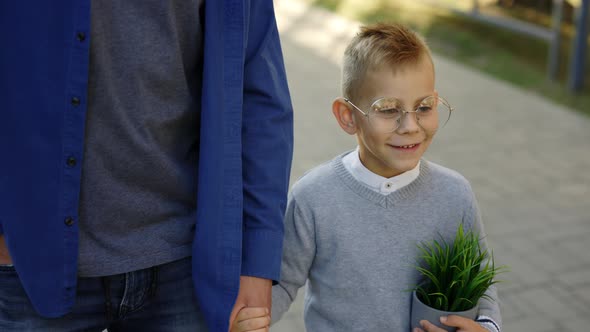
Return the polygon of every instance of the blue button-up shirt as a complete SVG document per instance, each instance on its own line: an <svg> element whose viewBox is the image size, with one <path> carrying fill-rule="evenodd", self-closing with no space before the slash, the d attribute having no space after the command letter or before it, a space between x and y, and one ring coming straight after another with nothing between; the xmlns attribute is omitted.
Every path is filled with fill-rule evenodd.
<svg viewBox="0 0 590 332"><path fill-rule="evenodd" d="M197 223L193 256L193 272L197 296L211 331L227 331L228 318L238 291L240 274L279 280L283 228L282 223L292 152L292 113L282 57L271 0L219 0L206 3L202 105ZM90 30L90 0L58 0L54 1L0 1L0 170L0 226L19 277L33 305L42 316L55 317L63 315L71 309L75 299L78 243L78 210L87 95Z"/></svg>

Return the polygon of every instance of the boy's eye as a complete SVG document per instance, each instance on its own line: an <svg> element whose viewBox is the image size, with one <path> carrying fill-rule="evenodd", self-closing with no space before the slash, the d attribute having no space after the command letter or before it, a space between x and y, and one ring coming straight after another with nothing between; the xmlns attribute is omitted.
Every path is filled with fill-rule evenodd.
<svg viewBox="0 0 590 332"><path fill-rule="evenodd" d="M400 113L400 111L398 109L394 108L385 108L383 109L377 109L376 112L379 115L395 115Z"/></svg>
<svg viewBox="0 0 590 332"><path fill-rule="evenodd" d="M422 106L418 107L417 111L420 113L426 113L430 112L433 108L430 106Z"/></svg>

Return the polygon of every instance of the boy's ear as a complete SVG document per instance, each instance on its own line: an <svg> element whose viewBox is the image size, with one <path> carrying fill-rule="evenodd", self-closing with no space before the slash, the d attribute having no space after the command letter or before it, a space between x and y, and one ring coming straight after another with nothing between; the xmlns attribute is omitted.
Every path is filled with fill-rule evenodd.
<svg viewBox="0 0 590 332"><path fill-rule="evenodd" d="M351 110L348 103L342 97L338 97L340 98L335 99L332 105L332 111L338 123L343 130L347 133L351 135L355 135L357 130L353 114L353 110Z"/></svg>

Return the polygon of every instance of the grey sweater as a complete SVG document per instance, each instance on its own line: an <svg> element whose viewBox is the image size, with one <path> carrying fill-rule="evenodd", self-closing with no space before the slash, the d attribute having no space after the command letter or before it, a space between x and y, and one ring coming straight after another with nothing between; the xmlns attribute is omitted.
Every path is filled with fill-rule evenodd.
<svg viewBox="0 0 590 332"><path fill-rule="evenodd" d="M201 11L205 0L125 0L92 0L91 5L92 20L90 46L88 109L86 117L85 144L80 199L79 277L92 277L124 273L170 262L191 255L196 219L196 196L198 165L200 121L200 96L202 74L203 38Z"/></svg>
<svg viewBox="0 0 590 332"><path fill-rule="evenodd" d="M414 267L418 253L416 244L442 235L447 241L452 239L460 222L482 233L483 229L475 197L467 180L458 173L422 159L419 177L408 185L386 196L376 192L354 178L344 167L341 156L308 172L291 189L285 220L284 250L280 284L273 287L273 322L281 318L295 298L298 289L309 281L305 299L304 320L308 332L353 331L409 331L411 289L421 278ZM497 324L501 324L500 312L495 288L490 288L487 293L494 301L481 299L479 315L490 318ZM484 327L494 330L482 322Z"/></svg>

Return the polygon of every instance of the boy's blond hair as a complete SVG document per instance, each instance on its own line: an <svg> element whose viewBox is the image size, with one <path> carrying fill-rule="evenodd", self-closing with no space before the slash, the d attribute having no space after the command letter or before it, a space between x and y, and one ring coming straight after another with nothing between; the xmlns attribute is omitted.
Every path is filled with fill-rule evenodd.
<svg viewBox="0 0 590 332"><path fill-rule="evenodd" d="M373 25L363 26L347 47L344 54L342 73L342 92L344 96L352 100L359 100L359 91L366 73L371 70L377 69L386 64L394 72L404 66L416 64L425 56L432 62L430 50L422 37L415 32L400 24L377 23Z"/></svg>

